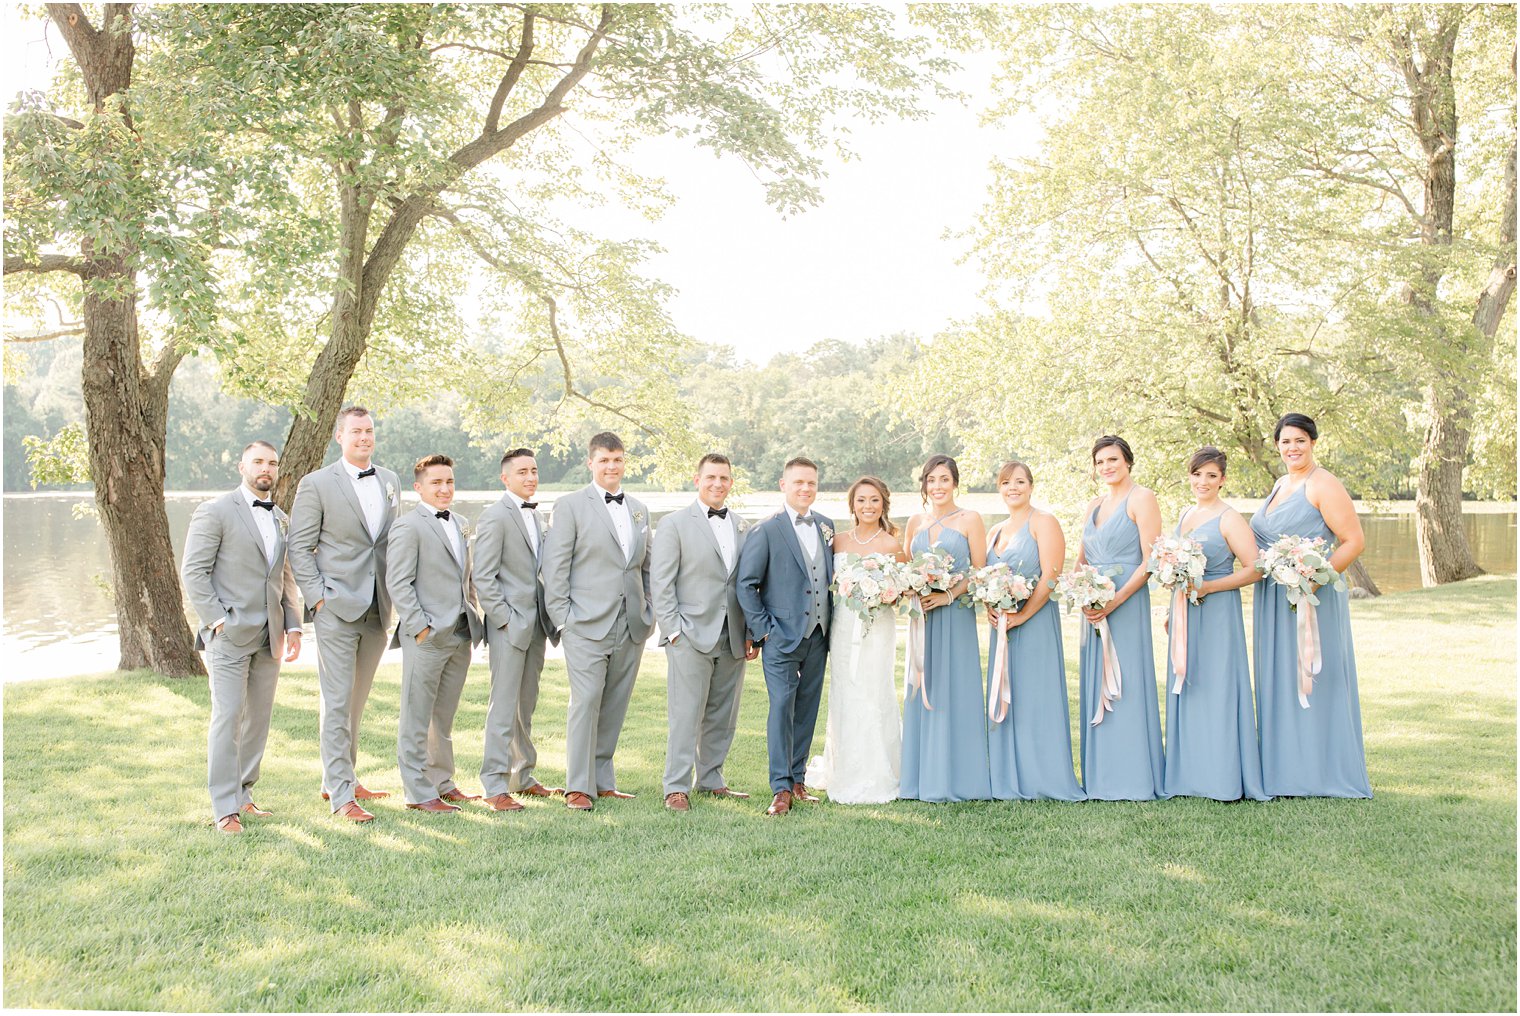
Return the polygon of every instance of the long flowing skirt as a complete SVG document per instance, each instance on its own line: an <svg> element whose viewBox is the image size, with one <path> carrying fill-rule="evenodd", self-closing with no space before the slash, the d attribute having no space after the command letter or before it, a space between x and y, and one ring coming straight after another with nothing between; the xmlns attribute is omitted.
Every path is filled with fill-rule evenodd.
<svg viewBox="0 0 1520 1016"><path fill-rule="evenodd" d="M1097 726L1089 725L1098 704L1102 670L1102 645L1095 629L1084 620L1080 664L1080 707L1079 720L1083 787L1089 799L1110 800L1153 800L1164 794L1162 738L1152 646L1149 588L1144 586L1110 614L1107 620L1119 659L1122 682L1121 695ZM1122 586L1128 578L1128 574L1113 577L1116 586Z"/></svg>
<svg viewBox="0 0 1520 1016"><path fill-rule="evenodd" d="M1032 618L1007 633L1011 703L1005 720L990 727L989 746L992 792L995 800L1085 800L1073 768L1067 685L1059 611L1054 602L1048 602ZM990 630L988 657L988 684L992 686L997 630Z"/></svg>
<svg viewBox="0 0 1520 1016"><path fill-rule="evenodd" d="M895 685L896 618L890 608L877 608L868 631L855 612L836 606L831 622L829 699L824 750L809 763L806 776L807 785L827 790L830 801L843 804L882 803L898 798L901 755L901 722Z"/></svg>
<svg viewBox="0 0 1520 1016"><path fill-rule="evenodd" d="M900 797L938 802L991 799L987 727L975 608L952 603L929 612L925 619L924 665L931 709L926 710L917 692L906 697L903 714L903 743Z"/></svg>

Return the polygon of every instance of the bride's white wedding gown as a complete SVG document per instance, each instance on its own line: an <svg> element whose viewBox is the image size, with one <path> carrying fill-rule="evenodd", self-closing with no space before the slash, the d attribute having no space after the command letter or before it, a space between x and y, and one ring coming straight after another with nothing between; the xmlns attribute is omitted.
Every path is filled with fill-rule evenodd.
<svg viewBox="0 0 1520 1016"><path fill-rule="evenodd" d="M852 611L836 605L831 621L829 659L830 683L824 752L810 761L806 776L807 786L825 789L831 801L846 804L881 803L897 799L901 757L901 717L895 682L896 652L896 617L891 607L878 608L868 631L863 631L863 621ZM835 567L840 567L842 555L835 554Z"/></svg>

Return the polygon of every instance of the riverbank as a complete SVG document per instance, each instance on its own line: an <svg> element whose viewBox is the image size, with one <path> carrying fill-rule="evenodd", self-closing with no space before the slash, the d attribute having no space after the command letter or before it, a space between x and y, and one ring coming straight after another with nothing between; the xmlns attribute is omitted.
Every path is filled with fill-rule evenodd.
<svg viewBox="0 0 1520 1016"><path fill-rule="evenodd" d="M745 802L698 800L684 817L660 807L665 728L663 660L647 655L617 756L620 784L638 799L600 803L590 816L538 801L512 816L472 806L459 816L424 816L386 800L368 828L334 822L318 798L316 674L300 665L283 675L258 802L277 813L237 839L215 834L205 813L204 758L208 701L204 684L138 673L12 685L4 689L5 986L8 1006L193 1010L1305 1009L1310 1010L1515 1010L1515 580L1491 577L1359 603L1353 614L1372 801L1284 800L1258 805L1183 800L1149 803L804 806L783 822L763 818L765 688L752 666L728 779L757 797ZM359 770L370 787L398 791L394 756L399 670L386 666L376 684L362 737ZM486 667L472 667L455 730L461 783L475 790L488 688ZM536 725L544 778L563 773L564 673L550 667Z"/></svg>

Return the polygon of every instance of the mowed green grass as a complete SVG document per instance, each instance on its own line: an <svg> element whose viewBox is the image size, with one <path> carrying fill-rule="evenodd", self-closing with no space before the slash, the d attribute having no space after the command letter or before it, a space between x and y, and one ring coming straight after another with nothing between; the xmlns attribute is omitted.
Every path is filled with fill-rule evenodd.
<svg viewBox="0 0 1520 1016"><path fill-rule="evenodd" d="M1516 1001L1515 580L1487 578L1353 606L1372 801L1284 800L1258 805L1208 802L809 806L782 821L764 819L766 693L753 667L728 777L757 796L747 802L697 801L687 816L664 811L660 791L665 732L662 658L652 653L637 688L617 759L621 782L638 800L600 803L590 816L538 801L512 816L473 807L454 817L405 812L396 798L377 804L378 820L364 828L332 820L319 799L315 670L295 667L283 675L258 802L276 813L236 839L211 829L204 786L205 686L142 673L4 687L4 1004L11 1006L188 1010L849 1009L1401 1009L1514 1011ZM366 716L360 771L369 786L395 791L394 742L399 674L383 670ZM462 784L475 789L488 682L484 665L472 670L456 733ZM537 717L544 778L562 774L565 676L551 668Z"/></svg>

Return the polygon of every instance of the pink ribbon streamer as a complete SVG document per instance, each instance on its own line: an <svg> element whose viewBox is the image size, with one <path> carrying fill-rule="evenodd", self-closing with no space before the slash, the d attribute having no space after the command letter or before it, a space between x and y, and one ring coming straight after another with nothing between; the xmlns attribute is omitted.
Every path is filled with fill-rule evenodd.
<svg viewBox="0 0 1520 1016"><path fill-rule="evenodd" d="M989 687L988 706L988 715L993 723L1001 723L1007 717L1011 701L1008 645L1010 632L994 623L994 630L998 635L993 667L993 677Z"/></svg>
<svg viewBox="0 0 1520 1016"><path fill-rule="evenodd" d="M1314 676L1320 672L1322 667L1322 649L1316 607L1311 603L1306 601L1298 604L1296 621L1298 653L1298 698L1301 708L1310 709L1309 696L1313 691Z"/></svg>
<svg viewBox="0 0 1520 1016"><path fill-rule="evenodd" d="M1184 586L1178 586L1173 597L1170 639L1170 653L1175 679L1171 693L1176 695L1181 693L1187 666L1187 631L1188 605Z"/></svg>
<svg viewBox="0 0 1520 1016"><path fill-rule="evenodd" d="M1105 712L1113 712L1112 702L1122 697L1122 677L1116 649L1113 645L1110 627L1105 617L1094 626L1096 636L1100 639L1103 670L1099 691L1099 701L1093 717L1090 722L1090 726L1097 726L1102 722Z"/></svg>
<svg viewBox="0 0 1520 1016"><path fill-rule="evenodd" d="M927 692L927 675L924 665L924 645L925 641L924 620L923 615L917 615L910 618L908 629L906 671L905 680L906 699L911 700L915 689L919 690L924 709L932 711Z"/></svg>

